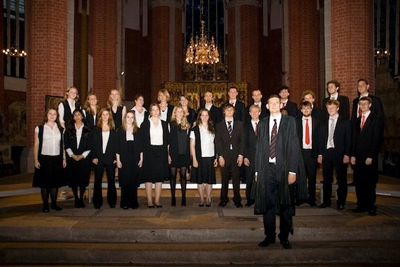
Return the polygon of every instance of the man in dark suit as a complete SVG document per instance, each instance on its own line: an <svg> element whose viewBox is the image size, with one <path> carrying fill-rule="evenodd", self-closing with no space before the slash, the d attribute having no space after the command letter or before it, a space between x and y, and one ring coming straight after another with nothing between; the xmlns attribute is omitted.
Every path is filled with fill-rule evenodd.
<svg viewBox="0 0 400 267"><path fill-rule="evenodd" d="M327 111L326 104L329 100L335 100L339 101L340 104L339 115L342 119L349 120L350 118L349 104L349 100L347 96L339 95L338 91L339 91L340 87L340 83L336 80L332 80L327 82L327 88L329 95L328 97L323 99L323 104L324 106L323 111L323 115L324 119L328 119L329 115Z"/></svg>
<svg viewBox="0 0 400 267"><path fill-rule="evenodd" d="M338 188L337 192L338 196L337 205L337 210L343 210L346 202L347 194L347 164L349 163L351 146L351 126L350 121L342 119L338 114L340 103L336 100L329 100L326 104L329 115L329 119L322 122L319 127L318 142L318 163L322 164L323 168L323 197L322 204L318 207L322 208L331 207L331 200L333 176L334 169L336 170L337 176Z"/></svg>
<svg viewBox="0 0 400 267"><path fill-rule="evenodd" d="M281 99L281 109L285 109L288 111L288 115L295 117L297 117L297 104L289 100L290 91L288 86L284 85L279 88L279 95Z"/></svg>
<svg viewBox="0 0 400 267"><path fill-rule="evenodd" d="M238 120L244 123L245 121L245 104L237 99L239 92L237 88L233 86L231 86L228 91L228 101L225 103L230 103L235 109L234 119L237 120Z"/></svg>
<svg viewBox="0 0 400 267"><path fill-rule="evenodd" d="M229 178L231 177L233 186L234 196L233 200L236 207L238 208L243 207L241 203L240 188L240 168L243 162L245 140L243 122L234 119L235 108L230 104L228 103L224 105L223 110L224 119L216 125L216 133L215 138L216 150L218 157L218 162L221 167L222 183L219 206L224 207L229 202L228 193Z"/></svg>
<svg viewBox="0 0 400 267"><path fill-rule="evenodd" d="M301 97L303 102L306 101L310 102L312 105L312 110L311 114L312 118L314 118L320 121L324 120L323 119L323 113L321 109L319 108L314 104L316 95L315 94L314 92L310 90L306 90L305 92L304 90ZM301 117L302 115L301 111L299 109L298 113L298 117Z"/></svg>
<svg viewBox="0 0 400 267"><path fill-rule="evenodd" d="M358 104L362 112L361 116L356 121L354 129L351 163L354 167L354 180L356 189L357 203L357 208L352 211L357 213L366 212L371 216L376 216L376 208L375 204L376 198L376 184L378 181L378 156L380 149L380 118L371 112L372 100L370 97L362 97Z"/></svg>
<svg viewBox="0 0 400 267"><path fill-rule="evenodd" d="M246 141L245 145L244 164L246 166L245 170L246 174L246 196L247 202L245 206L249 207L254 204L254 200L251 196L251 189L253 185L255 169L255 156L258 125L260 120L261 108L257 105L251 105L249 111L251 119L247 123L246 121L245 134Z"/></svg>
<svg viewBox="0 0 400 267"><path fill-rule="evenodd" d="M250 107L253 105L256 105L260 107L261 111L260 116L259 114L259 119L261 119L269 115L269 112L266 107L266 104L262 102L262 94L260 90L258 89L256 89L252 91L252 94L253 104L246 107L245 114L246 114L245 118L245 122L247 123L251 121L250 111Z"/></svg>
<svg viewBox="0 0 400 267"><path fill-rule="evenodd" d="M308 180L308 202L310 206L316 206L316 185L317 159L317 152L318 134L317 129L319 122L317 119L311 117L312 106L310 102L306 101L302 103L301 111L303 115L302 117L298 117L296 121L297 123L297 130L300 146L302 148L302 152L306 173Z"/></svg>
<svg viewBox="0 0 400 267"><path fill-rule="evenodd" d="M359 100L363 97L370 97L372 102L371 103L370 111L375 115L380 118L380 124L379 128L380 130L380 134L379 147L381 147L384 139L383 135L384 129L384 112L382 103L379 97L374 96L369 93L369 83L365 78L360 78L357 83L357 89L360 96L353 100L352 112L351 117L351 123L354 130L357 119L361 116L362 112L359 106ZM348 184L353 187L355 185L354 181Z"/></svg>
<svg viewBox="0 0 400 267"><path fill-rule="evenodd" d="M263 248L275 243L276 218L276 214L280 214L280 233L278 236L284 249L291 249L291 245L288 239L290 231L293 235L292 220L292 212L290 188L295 183L298 178L302 180L297 174L301 155L297 136L295 119L290 116L282 115L280 111L281 104L280 97L276 95L272 95L268 100L267 108L271 111L269 116L260 121L258 129L258 136L256 148L255 165L255 177L256 181L255 192L255 214L263 214L264 229L266 238L257 245ZM305 186L301 186L300 182L299 187L299 191L306 191Z"/></svg>
<svg viewBox="0 0 400 267"><path fill-rule="evenodd" d="M209 110L211 120L212 120L214 125L215 125L221 121L222 119L221 109L217 107L213 104L213 93L210 91L206 91L204 94L204 99L205 103L204 106L200 107L197 112L197 114L199 113L200 109L205 108L208 110Z"/></svg>

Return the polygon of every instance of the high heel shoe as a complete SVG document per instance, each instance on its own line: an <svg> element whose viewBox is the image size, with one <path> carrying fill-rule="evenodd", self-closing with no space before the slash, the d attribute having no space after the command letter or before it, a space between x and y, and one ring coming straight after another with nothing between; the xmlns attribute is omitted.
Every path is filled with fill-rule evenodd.
<svg viewBox="0 0 400 267"><path fill-rule="evenodd" d="M181 206L186 206L186 199L187 198L183 197L181 202Z"/></svg>
<svg viewBox="0 0 400 267"><path fill-rule="evenodd" d="M155 204L155 207L158 208L162 208L163 206L159 204Z"/></svg>
<svg viewBox="0 0 400 267"><path fill-rule="evenodd" d="M54 204L55 205L51 205L51 209L58 211L61 211L62 209L62 208Z"/></svg>
<svg viewBox="0 0 400 267"><path fill-rule="evenodd" d="M204 203L202 203L197 206L201 207L204 207Z"/></svg>
<svg viewBox="0 0 400 267"><path fill-rule="evenodd" d="M45 206L43 206L42 211L43 213L47 213L50 212L49 206L47 205Z"/></svg>
<svg viewBox="0 0 400 267"><path fill-rule="evenodd" d="M171 202L171 206L176 206L176 198L174 197L172 197Z"/></svg>
<svg viewBox="0 0 400 267"><path fill-rule="evenodd" d="M210 197L209 201L207 198L206 207L211 207L212 200Z"/></svg>

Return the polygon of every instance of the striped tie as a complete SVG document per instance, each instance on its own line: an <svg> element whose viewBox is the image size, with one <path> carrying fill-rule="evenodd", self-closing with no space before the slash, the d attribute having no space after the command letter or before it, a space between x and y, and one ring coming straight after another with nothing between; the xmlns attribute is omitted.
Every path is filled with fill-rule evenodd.
<svg viewBox="0 0 400 267"><path fill-rule="evenodd" d="M228 132L230 137L232 137L232 132L233 130L232 125L232 121L227 121L228 123Z"/></svg>
<svg viewBox="0 0 400 267"><path fill-rule="evenodd" d="M271 136L270 151L270 158L275 158L275 150L277 130L277 122L275 118L274 120L274 124L271 132Z"/></svg>

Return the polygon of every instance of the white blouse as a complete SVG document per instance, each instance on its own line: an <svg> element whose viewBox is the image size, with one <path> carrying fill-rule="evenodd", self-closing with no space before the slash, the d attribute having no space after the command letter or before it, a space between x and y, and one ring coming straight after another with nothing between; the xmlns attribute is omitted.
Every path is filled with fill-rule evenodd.
<svg viewBox="0 0 400 267"><path fill-rule="evenodd" d="M160 115L160 119L164 121L167 121L168 105L165 110L161 110Z"/></svg>
<svg viewBox="0 0 400 267"><path fill-rule="evenodd" d="M84 126L82 124L81 128L78 129L75 123L76 134L77 142L77 148L79 148L80 141L82 136L82 131ZM70 148L69 147L66 151L70 158L74 154ZM90 150L86 150L88 151L84 151L82 154L84 157L85 159L87 156L90 152Z"/></svg>
<svg viewBox="0 0 400 267"><path fill-rule="evenodd" d="M215 135L211 133L205 128L201 125L199 127L200 132L201 146L201 156L204 157L214 157L215 155L214 142ZM190 134L190 138L195 139L195 135L193 131Z"/></svg>
<svg viewBox="0 0 400 267"><path fill-rule="evenodd" d="M109 138L110 134L110 131L102 131L102 148L103 154L105 154Z"/></svg>
<svg viewBox="0 0 400 267"><path fill-rule="evenodd" d="M161 119L159 122L157 126L153 123L152 119L150 119L150 144L160 146L158 145L163 145L163 131Z"/></svg>
<svg viewBox="0 0 400 267"><path fill-rule="evenodd" d="M140 112L135 108L137 107L133 107L132 110L135 111L135 117L138 128L139 126L139 129L144 120L145 112L147 111L144 107L142 113L138 113Z"/></svg>
<svg viewBox="0 0 400 267"><path fill-rule="evenodd" d="M61 133L57 125L55 124L52 129L46 124L44 124L43 131L43 140L41 152L42 155L51 156L56 156L60 155L60 149ZM39 128L38 125L35 129L35 133L39 133Z"/></svg>
<svg viewBox="0 0 400 267"><path fill-rule="evenodd" d="M134 141L134 134L133 136L132 132L130 132L126 131L126 141Z"/></svg>

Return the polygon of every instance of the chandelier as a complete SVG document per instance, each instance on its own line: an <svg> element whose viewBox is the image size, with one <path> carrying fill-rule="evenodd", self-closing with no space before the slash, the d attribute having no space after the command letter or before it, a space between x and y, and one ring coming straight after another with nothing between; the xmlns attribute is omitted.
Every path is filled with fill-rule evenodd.
<svg viewBox="0 0 400 267"><path fill-rule="evenodd" d="M214 36L211 39L211 41L209 41L205 32L205 22L203 19L203 0L201 2L200 15L201 23L200 36L196 36L194 40L193 36L192 36L186 52L186 62L190 64L198 64L203 65L208 64L215 64L219 62L219 55L218 48L215 44Z"/></svg>
<svg viewBox="0 0 400 267"><path fill-rule="evenodd" d="M22 58L27 56L27 54L24 50L20 51L19 52L17 44L13 44L10 49L3 49L3 53L7 56L19 58Z"/></svg>

